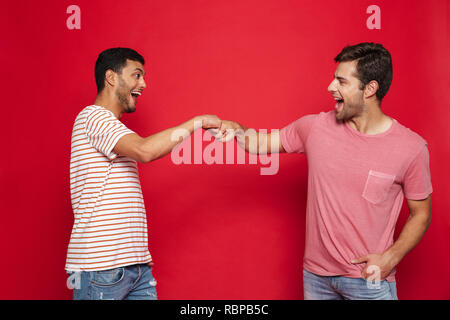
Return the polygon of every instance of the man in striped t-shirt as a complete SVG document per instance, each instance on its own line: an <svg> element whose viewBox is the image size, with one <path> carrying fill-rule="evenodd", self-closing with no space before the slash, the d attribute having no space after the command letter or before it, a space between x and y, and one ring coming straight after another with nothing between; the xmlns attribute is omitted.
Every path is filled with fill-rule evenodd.
<svg viewBox="0 0 450 320"><path fill-rule="evenodd" d="M119 120L122 114L135 112L137 100L146 86L145 80L144 58L134 50L126 48L112 48L102 52L96 61L95 74L98 94L95 103L83 109L76 118L73 129L71 147L70 178L71 199L74 215L74 223L68 249L65 269L69 272L68 286L74 289L74 299L156 299L156 282L152 275L152 259L148 249L146 213L141 189L136 161L147 163L167 155L181 140L174 141L171 137L175 130L192 133L194 129L194 123L202 123L203 128L218 128L221 124L219 117L208 115L198 116L177 126L144 138L130 130Z"/></svg>

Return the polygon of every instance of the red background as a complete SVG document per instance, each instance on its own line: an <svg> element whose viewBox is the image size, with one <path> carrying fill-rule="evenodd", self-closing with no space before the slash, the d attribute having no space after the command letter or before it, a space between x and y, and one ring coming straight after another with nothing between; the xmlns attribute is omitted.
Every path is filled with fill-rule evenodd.
<svg viewBox="0 0 450 320"><path fill-rule="evenodd" d="M79 111L95 100L94 63L99 52L109 47L126 46L136 49L146 58L147 88L139 99L137 113L122 117L127 126L144 136L178 124L196 115L208 113L235 120L254 128L280 128L303 115L332 109L334 102L326 90L335 69L333 58L346 45L366 41L382 42L393 56L394 81L382 107L385 112L424 137L429 142L433 188L433 216L431 225L423 240L399 265L397 279L399 299L450 299L449 166L450 157L448 120L450 115L448 42L450 5L446 0L424 1L279 1L234 1L79 1L3 1L0 8L2 87L1 225L0 229L1 261L0 299L71 299L71 292L66 288L65 255L73 221L69 193L69 161L72 124ZM301 265L304 247L307 164L305 156L281 155L278 175L260 176L260 165L174 165L169 156L149 164L138 166L149 219L150 249L156 264L154 268L159 299L303 299ZM366 29L367 7L374 3L381 7L381 30ZM68 30L66 9L71 3L81 7L81 30ZM405 203L397 227L396 236L409 215Z"/></svg>

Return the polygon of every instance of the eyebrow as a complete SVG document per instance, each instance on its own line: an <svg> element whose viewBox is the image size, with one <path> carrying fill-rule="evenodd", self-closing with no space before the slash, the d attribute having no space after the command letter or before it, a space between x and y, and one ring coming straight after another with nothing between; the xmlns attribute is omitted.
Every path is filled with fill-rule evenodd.
<svg viewBox="0 0 450 320"><path fill-rule="evenodd" d="M342 80L347 81L347 79L341 76L337 76L335 75L334 77L339 80Z"/></svg>
<svg viewBox="0 0 450 320"><path fill-rule="evenodd" d="M139 71L143 73L145 76L145 74L144 70L140 68L136 68L134 71L138 70Z"/></svg>

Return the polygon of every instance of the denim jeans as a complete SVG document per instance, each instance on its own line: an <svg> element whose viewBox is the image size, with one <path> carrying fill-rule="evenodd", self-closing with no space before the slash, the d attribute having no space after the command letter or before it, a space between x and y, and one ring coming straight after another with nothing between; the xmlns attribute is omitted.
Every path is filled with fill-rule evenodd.
<svg viewBox="0 0 450 320"><path fill-rule="evenodd" d="M376 284L371 283L362 278L352 278L340 276L319 276L304 270L303 272L304 300L397 300L396 283L383 280Z"/></svg>
<svg viewBox="0 0 450 320"><path fill-rule="evenodd" d="M153 277L151 267L145 264L137 264L108 270L96 271L84 271L76 272L72 271L68 272L69 276L67 283L69 287L73 288L73 300L157 300L156 287L156 282Z"/></svg>

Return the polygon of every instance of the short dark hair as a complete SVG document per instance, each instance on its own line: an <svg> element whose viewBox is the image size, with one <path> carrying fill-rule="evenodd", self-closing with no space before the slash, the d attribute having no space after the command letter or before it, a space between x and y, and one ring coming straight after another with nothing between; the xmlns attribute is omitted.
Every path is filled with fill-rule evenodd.
<svg viewBox="0 0 450 320"><path fill-rule="evenodd" d="M117 47L108 49L100 53L96 61L95 68L95 77L97 88L97 93L99 93L104 89L105 75L107 70L111 70L119 74L121 74L123 67L125 67L127 59L130 60L137 61L144 65L145 61L143 57L133 49Z"/></svg>
<svg viewBox="0 0 450 320"><path fill-rule="evenodd" d="M384 48L381 44L371 43L362 43L352 46L347 46L334 58L335 62L343 62L357 60L357 78L362 82L361 91L368 83L373 80L377 81L379 86L376 95L380 103L387 93L392 82L393 75L392 62L391 56L388 50Z"/></svg>

